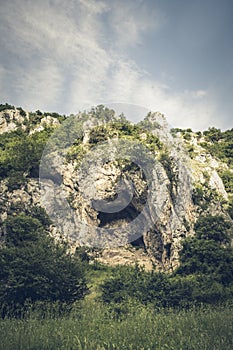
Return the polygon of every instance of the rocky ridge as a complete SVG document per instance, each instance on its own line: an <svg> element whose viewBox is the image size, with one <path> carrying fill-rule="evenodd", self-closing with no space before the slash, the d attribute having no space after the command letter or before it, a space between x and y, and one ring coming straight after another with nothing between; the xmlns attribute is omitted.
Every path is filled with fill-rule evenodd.
<svg viewBox="0 0 233 350"><path fill-rule="evenodd" d="M69 239L74 246L81 244L88 245L88 239L93 247L93 237L100 239L100 235L107 232L107 245L99 247L99 260L109 264L138 262L150 269L153 264L159 269L168 270L175 268L179 262L179 252L182 239L194 234L193 225L201 213L222 214L230 220L225 208L228 196L218 171L229 168L226 164L212 157L201 145L202 140L197 138L196 133L190 133L190 140L185 140L181 132L172 133L163 115L159 113L151 113L141 122L136 125L128 122L121 116L116 116L113 111L101 108L75 116L77 133L73 135L76 141L67 145L65 153L63 147L64 137L58 139L61 145L44 155L44 161L50 162L49 173L41 172L43 180L42 193L38 179L25 174L27 181L15 189L9 188L8 177L2 177L0 184L0 224L4 235L4 221L11 212L27 211L31 206L43 206L55 221L50 227L51 233L57 236L63 235ZM57 130L65 118L59 118L48 114L30 113L14 108L0 112L0 135L21 129L29 137L34 134L38 134L48 129ZM152 190L148 192L148 183L142 170L131 161L123 161L114 157L103 162L100 158L110 149L109 157L120 152L114 144L123 139L127 147L138 142L148 148L155 162L150 175ZM132 224L141 213L142 232L144 223L152 222L141 236L131 237L129 244L127 240L135 227ZM212 199L206 207L201 200L197 200L197 192L201 186ZM112 213L104 208L109 204L119 206L119 210ZM73 132L71 115L68 119L70 123L69 135ZM122 247L114 246L114 242L122 243ZM81 168L85 161L89 168ZM124 232L126 240L122 239L122 232ZM190 158L190 146L193 150Z"/></svg>

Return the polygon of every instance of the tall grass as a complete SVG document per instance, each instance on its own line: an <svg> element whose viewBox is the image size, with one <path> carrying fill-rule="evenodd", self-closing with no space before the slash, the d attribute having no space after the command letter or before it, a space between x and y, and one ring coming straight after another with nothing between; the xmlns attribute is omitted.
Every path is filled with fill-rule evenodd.
<svg viewBox="0 0 233 350"><path fill-rule="evenodd" d="M111 350L115 349L124 350L177 350L218 350L233 350L232 338L233 330L233 322L232 309L228 307L213 307L194 309L188 311L156 310L149 306L146 307L135 303L126 304L122 306L110 308L98 302L90 300L86 300L76 305L70 313L65 316L60 316L50 309L45 313L39 308L29 312L22 319L6 318L0 321L0 330L1 336L0 349L5 350L11 349L34 350L46 349L103 350Z"/></svg>

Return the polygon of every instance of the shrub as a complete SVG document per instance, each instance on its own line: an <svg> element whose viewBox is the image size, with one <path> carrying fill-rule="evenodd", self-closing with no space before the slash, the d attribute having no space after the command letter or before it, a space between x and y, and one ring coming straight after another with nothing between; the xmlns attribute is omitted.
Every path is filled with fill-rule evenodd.
<svg viewBox="0 0 233 350"><path fill-rule="evenodd" d="M227 221L225 220L223 216L214 216L210 215L206 216L202 215L198 219L195 225L194 224L194 229L196 232L197 238L201 240L213 240L216 242L221 243L225 243L225 244L230 242L229 229L231 228L231 224Z"/></svg>
<svg viewBox="0 0 233 350"><path fill-rule="evenodd" d="M3 104L0 104L0 112L6 110L14 109L14 106L11 105L7 103Z"/></svg>
<svg viewBox="0 0 233 350"><path fill-rule="evenodd" d="M27 181L22 171L15 171L11 170L9 174L8 174L9 176L6 183L8 187L8 190L11 191L21 188Z"/></svg>
<svg viewBox="0 0 233 350"><path fill-rule="evenodd" d="M47 233L39 220L23 214L17 216L9 217L5 223L5 244L0 250L0 262L1 266L0 279L0 301L2 305L5 305L5 309L9 308L17 310L18 306L22 306L29 301L33 302L38 301L58 301L67 303L71 303L84 297L87 292L87 287L81 261L77 258L67 253L66 246L55 242Z"/></svg>
<svg viewBox="0 0 233 350"><path fill-rule="evenodd" d="M21 107L18 107L16 108L20 111L20 115L23 117L27 116L26 115L26 113Z"/></svg>
<svg viewBox="0 0 233 350"><path fill-rule="evenodd" d="M225 170L221 172L220 171L220 175L226 190L229 193L233 193L233 172L229 170Z"/></svg>
<svg viewBox="0 0 233 350"><path fill-rule="evenodd" d="M196 236L191 238L186 238L183 242L183 247L180 254L180 267L171 274L162 273L154 271L148 272L136 265L135 267L116 267L113 271L112 277L105 280L101 287L102 291L102 300L107 303L123 303L130 298L136 299L143 304L152 304L157 308L163 307L186 308L194 304L207 303L212 304L230 300L233 295L233 250L229 244L229 224L220 216L215 217L209 216L207 217L200 217L195 226L196 232Z"/></svg>

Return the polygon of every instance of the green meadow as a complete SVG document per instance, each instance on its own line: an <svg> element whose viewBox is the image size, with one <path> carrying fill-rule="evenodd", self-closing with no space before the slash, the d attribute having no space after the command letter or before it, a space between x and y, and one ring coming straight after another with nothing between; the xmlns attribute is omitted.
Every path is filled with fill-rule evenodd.
<svg viewBox="0 0 233 350"><path fill-rule="evenodd" d="M144 306L132 301L120 306L107 306L99 302L91 300L84 300L75 305L68 315L61 316L56 308L41 311L40 307L26 313L23 318L6 318L0 320L0 326L1 338L0 349L5 350L15 349L30 350L49 349L100 350L111 350L115 349L124 350L193 350L219 350L232 350L233 346L232 336L233 332L233 318L232 309L229 305L216 307L210 306L195 308L187 310L155 309L151 306Z"/></svg>

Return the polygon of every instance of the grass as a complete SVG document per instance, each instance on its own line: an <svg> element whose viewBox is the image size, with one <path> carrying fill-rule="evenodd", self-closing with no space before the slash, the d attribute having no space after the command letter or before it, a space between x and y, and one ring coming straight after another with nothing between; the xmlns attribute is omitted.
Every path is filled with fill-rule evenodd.
<svg viewBox="0 0 233 350"><path fill-rule="evenodd" d="M73 308L72 312L66 317L57 317L48 313L42 318L39 308L23 319L8 319L0 320L0 330L1 336L0 349L8 350L12 349L32 350L48 349L101 350L140 350L201 350L231 350L233 346L232 336L233 332L232 311L231 307L208 307L184 311L164 310L156 311L151 306L146 307L132 302L119 307L115 306L111 308L96 301L90 300L84 300Z"/></svg>
<svg viewBox="0 0 233 350"><path fill-rule="evenodd" d="M113 270L114 269L110 266L104 264L98 263L100 262L95 261L91 268L87 269L87 278L89 291L90 293L85 297L89 300L93 300L93 301L100 298L101 296L101 292L100 285L104 283L105 280L110 278L112 274Z"/></svg>

